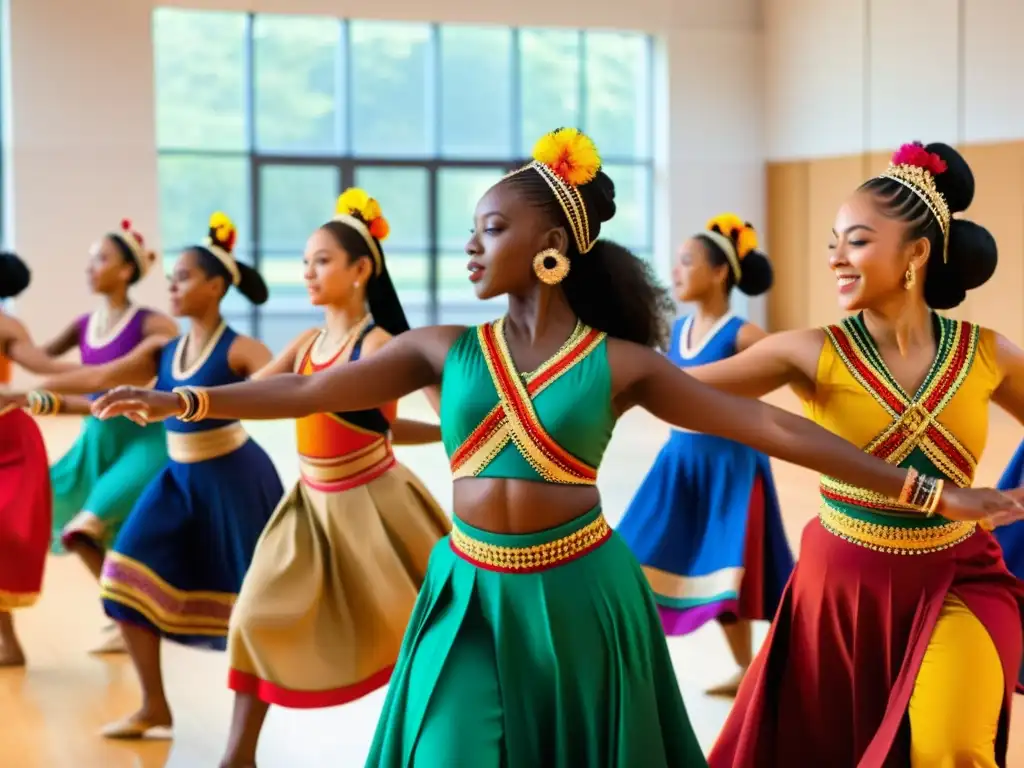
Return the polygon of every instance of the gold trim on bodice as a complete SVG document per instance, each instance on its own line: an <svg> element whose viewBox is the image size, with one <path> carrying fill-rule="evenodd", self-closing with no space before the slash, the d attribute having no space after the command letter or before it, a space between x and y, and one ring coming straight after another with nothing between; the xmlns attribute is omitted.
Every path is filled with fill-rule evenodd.
<svg viewBox="0 0 1024 768"><path fill-rule="evenodd" d="M180 463L195 463L212 459L227 455L242 447L250 437L240 422L235 422L225 426L213 429L194 432L181 432L167 431L167 441L168 453L171 460Z"/></svg>

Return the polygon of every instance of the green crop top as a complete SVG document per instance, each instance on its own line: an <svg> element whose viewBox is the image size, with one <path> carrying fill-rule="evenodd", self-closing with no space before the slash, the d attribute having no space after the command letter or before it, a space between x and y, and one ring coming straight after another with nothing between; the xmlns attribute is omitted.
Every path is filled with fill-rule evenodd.
<svg viewBox="0 0 1024 768"><path fill-rule="evenodd" d="M446 357L443 373L440 417L442 438L455 479L466 477L510 478L571 485L595 485L597 470L609 442L615 422L611 401L611 373L608 365L605 335L580 323L562 348L536 371L522 375L516 370L504 338L503 319L493 323L469 329L458 338Z"/></svg>

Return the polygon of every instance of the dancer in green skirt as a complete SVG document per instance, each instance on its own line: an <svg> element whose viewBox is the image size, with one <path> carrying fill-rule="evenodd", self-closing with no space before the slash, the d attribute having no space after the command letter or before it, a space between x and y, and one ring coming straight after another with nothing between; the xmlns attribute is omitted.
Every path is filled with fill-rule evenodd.
<svg viewBox="0 0 1024 768"><path fill-rule="evenodd" d="M50 468L54 496L52 552L74 552L98 581L105 553L144 487L168 461L165 434L162 424L139 426L126 420L103 422L90 417L90 397L72 396L63 399L62 414L86 414L77 442ZM177 325L168 316L130 303L129 288L146 275L156 256L145 248L143 237L125 219L120 228L107 234L92 247L86 273L91 290L102 298L100 307L93 313L76 318L45 349L56 358L77 347L84 366L96 366L116 361L143 344L162 344L177 335ZM123 642L118 634L111 634L92 652L103 653L123 651ZM80 377L73 372L45 382L44 386L59 392L62 383L75 381Z"/></svg>
<svg viewBox="0 0 1024 768"><path fill-rule="evenodd" d="M701 385L654 350L667 334L667 294L653 283L645 263L617 244L598 239L601 226L615 214L614 185L602 171L594 143L575 129L560 129L537 142L533 162L491 187L478 204L468 250L470 280L479 298L509 295L508 316L477 328L445 326L408 331L371 357L312 376L276 376L261 381L169 393L127 388L108 393L93 405L99 417L189 418L198 405L211 418L274 419L371 408L442 381L440 426L454 475L454 528L435 548L407 630L367 764L370 768L677 768L706 765L686 713L651 592L633 555L602 517L596 474L618 416L636 405L675 425L747 443L758 450L889 495L899 495L907 472L868 455L805 419L759 402L729 396ZM943 496L945 517L975 519L1013 509L1018 502L993 491L948 490Z"/></svg>

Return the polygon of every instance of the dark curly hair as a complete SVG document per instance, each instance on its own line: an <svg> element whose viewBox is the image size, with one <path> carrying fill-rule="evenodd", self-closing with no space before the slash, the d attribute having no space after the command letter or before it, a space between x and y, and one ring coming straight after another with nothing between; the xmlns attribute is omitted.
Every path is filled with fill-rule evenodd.
<svg viewBox="0 0 1024 768"><path fill-rule="evenodd" d="M669 322L674 306L668 291L658 282L649 264L624 247L607 239L598 239L602 223L610 220L616 213L615 188L611 178L601 170L593 181L578 188L586 207L591 239L595 241L591 250L581 255L572 236L568 238L568 257L572 266L561 286L572 309L582 322L611 336L651 347L663 348L669 332ZM507 177L502 181L547 214L553 223L572 232L565 213L548 184L536 169L531 167Z"/></svg>
<svg viewBox="0 0 1024 768"><path fill-rule="evenodd" d="M0 300L15 297L24 291L30 284L31 274L26 264L14 252L0 252Z"/></svg>
<svg viewBox="0 0 1024 768"><path fill-rule="evenodd" d="M943 261L943 235L938 221L924 201L914 192L895 180L878 177L865 182L860 188L874 194L883 215L908 223L906 241L927 238L931 244L924 286L924 297L927 305L935 309L951 309L963 302L967 291L981 286L995 273L998 257L996 242L988 229L959 217L951 220L947 258ZM947 170L935 176L936 187L945 199L951 213L964 212L971 204L975 191L975 180L969 165L958 151L943 142L926 145L926 150L937 155L946 163Z"/></svg>
<svg viewBox="0 0 1024 768"><path fill-rule="evenodd" d="M383 249L379 241L374 239L375 243L383 261L380 275L374 271L366 287L366 300L375 324L394 336L407 331L410 327L395 288L388 272ZM329 233L343 250L349 255L350 263L362 258L367 258L374 265L374 257L365 238L351 226L342 222L332 220L324 224L321 228Z"/></svg>

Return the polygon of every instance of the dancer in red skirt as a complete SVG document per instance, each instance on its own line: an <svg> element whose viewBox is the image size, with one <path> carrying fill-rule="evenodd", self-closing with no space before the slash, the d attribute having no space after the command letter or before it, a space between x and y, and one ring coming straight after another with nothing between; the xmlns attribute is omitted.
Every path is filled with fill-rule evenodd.
<svg viewBox="0 0 1024 768"><path fill-rule="evenodd" d="M798 561L766 642L740 688L736 704L709 759L712 768L827 766L831 768L1005 767L1011 701L1022 657L1022 584L1008 572L989 525L948 520L936 514L934 500L942 485L969 487L985 443L991 402L1024 420L1024 352L993 331L936 314L933 310L954 308L995 272L997 247L987 229L950 215L967 209L974 195L974 178L965 160L947 144L902 146L885 173L864 183L837 212L829 265L836 275L839 304L850 316L829 328L775 334L728 360L692 371L699 378L727 391L758 397L787 383L798 393L810 418L876 456L911 470L898 500L822 476L820 513L804 530Z"/></svg>
<svg viewBox="0 0 1024 768"><path fill-rule="evenodd" d="M49 545L51 518L51 496L48 461L42 437L33 419L21 409L6 409L0 404L0 667L24 665L25 657L14 630L11 610L32 605L40 594L45 561ZM4 314L0 305L0 389L10 382L10 359L35 373L56 373L68 367L50 360L43 351L34 346L23 325L13 318ZM30 274L23 262L14 254L0 252L0 302L20 294L29 284Z"/></svg>

